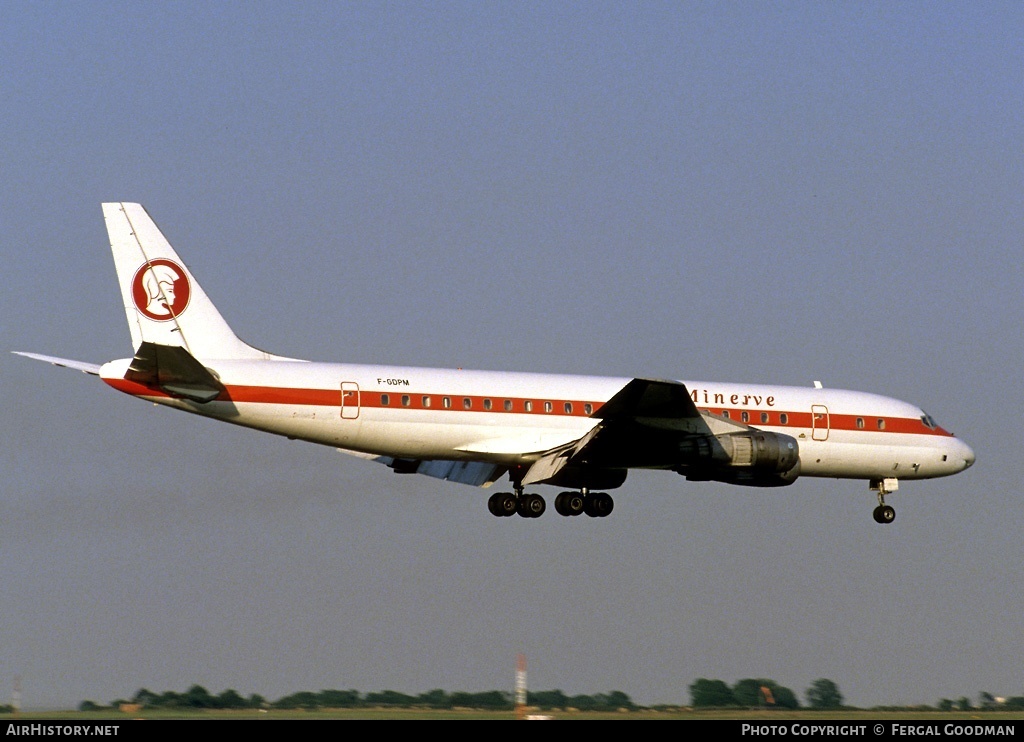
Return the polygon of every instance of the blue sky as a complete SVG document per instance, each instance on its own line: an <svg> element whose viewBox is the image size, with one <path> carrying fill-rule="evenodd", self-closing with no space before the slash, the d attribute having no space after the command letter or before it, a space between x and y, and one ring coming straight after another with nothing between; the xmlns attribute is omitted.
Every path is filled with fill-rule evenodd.
<svg viewBox="0 0 1024 742"><path fill-rule="evenodd" d="M1018 658L1023 630L1016 377L1021 367L1024 12L1017 3L506 3L222 3L6 4L0 35L0 253L8 270L0 328L4 347L101 362L131 354L99 204L113 199L143 202L240 337L276 353L321 360L811 385L869 390L919 404L976 450L979 463L957 478L907 483L890 500L899 513L892 527L875 525L867 483L808 479L781 490L747 490L659 473L632 473L609 519L492 519L484 491L391 472L329 450L213 423L129 400L90 378L7 355L0 370L4 417L0 499L0 697L20 675L26 706L61 706L198 684L273 697L304 689L482 690L511 687L516 653L528 655L531 688L590 694L621 688L642 703L683 702L694 678L771 677L801 694L818 677L833 678L851 704L934 703L943 697L1024 694Z"/></svg>

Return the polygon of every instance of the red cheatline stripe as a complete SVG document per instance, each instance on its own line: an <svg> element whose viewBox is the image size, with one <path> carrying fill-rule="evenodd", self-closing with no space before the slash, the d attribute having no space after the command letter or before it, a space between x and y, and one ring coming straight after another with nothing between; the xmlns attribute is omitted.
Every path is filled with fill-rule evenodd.
<svg viewBox="0 0 1024 742"><path fill-rule="evenodd" d="M588 404L592 412L598 411L604 402L559 399L490 397L475 395L450 395L360 391L358 407L367 408L424 410L447 412L479 412L589 417ZM341 406L341 390L231 385L217 400L241 403L297 405L336 407ZM829 414L829 430L861 430L874 432L919 434L952 437L950 433L939 427L929 429L920 418L906 418ZM722 416L727 412L729 420L755 426L807 428L812 427L812 413L746 408L699 408L703 411ZM122 379L103 379L107 384L120 391L136 396L170 398L167 393ZM527 402L532 403L532 410L527 412ZM748 420L741 419L744 412L748 414ZM883 421L884 428L879 429L879 420ZM445 406L445 399L450 400L450 407ZM506 409L506 402L510 403L511 409ZM784 414L787 422L781 422ZM490 410L485 406L490 401ZM382 402L386 396L388 404Z"/></svg>

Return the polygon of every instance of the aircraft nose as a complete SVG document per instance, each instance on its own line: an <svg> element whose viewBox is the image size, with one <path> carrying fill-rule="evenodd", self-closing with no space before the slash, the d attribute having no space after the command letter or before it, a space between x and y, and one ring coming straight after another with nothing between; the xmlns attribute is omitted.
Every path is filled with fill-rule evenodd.
<svg viewBox="0 0 1024 742"><path fill-rule="evenodd" d="M963 469L966 469L973 465L975 461L975 454L971 447L959 439L956 439L956 445L954 451L955 461L963 461Z"/></svg>

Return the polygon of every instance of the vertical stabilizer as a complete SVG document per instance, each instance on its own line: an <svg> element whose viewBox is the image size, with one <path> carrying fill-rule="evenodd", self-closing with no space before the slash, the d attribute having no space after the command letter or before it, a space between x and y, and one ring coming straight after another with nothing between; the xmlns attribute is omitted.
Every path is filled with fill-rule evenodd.
<svg viewBox="0 0 1024 742"><path fill-rule="evenodd" d="M166 346L181 347L198 359L264 359L274 357L242 342L233 332L141 204L117 202L102 205L134 349L138 351L143 342Z"/></svg>

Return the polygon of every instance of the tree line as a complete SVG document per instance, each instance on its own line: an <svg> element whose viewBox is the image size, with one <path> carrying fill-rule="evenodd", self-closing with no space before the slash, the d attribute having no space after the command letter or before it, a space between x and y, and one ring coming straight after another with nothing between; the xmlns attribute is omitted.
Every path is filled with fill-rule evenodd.
<svg viewBox="0 0 1024 742"><path fill-rule="evenodd" d="M800 703L793 691L769 679L743 679L731 686L723 681L700 678L690 685L691 705L695 707L798 708ZM981 692L976 706L966 696L955 700L942 698L934 707L940 711L1024 711L1024 696L998 698L988 692ZM822 678L814 681L805 692L807 707L812 709L833 710L844 708L843 697L837 684L829 679ZM891 706L880 710L897 710L905 707Z"/></svg>
<svg viewBox="0 0 1024 742"><path fill-rule="evenodd" d="M257 693L244 697L232 688L215 695L197 683L183 693L172 691L156 693L142 687L129 699L118 699L106 705L87 700L78 705L81 711L95 711L133 706L145 709L183 710L304 709L308 710L362 708L425 708L442 710L460 708L501 711L514 709L514 695L508 691L451 692L435 689L416 695L387 690L362 694L356 690L328 690L296 692L271 702ZM699 678L689 686L690 706L697 708L800 708L800 701L792 690L770 679L754 678L739 680L731 686L722 680ZM625 692L619 691L593 695L569 695L560 690L527 692L527 705L545 710L615 711L640 709ZM976 706L966 696L956 700L942 699L934 707L942 711L1024 710L1024 696L999 698L983 691ZM814 681L804 693L807 708L831 710L844 708L843 697L837 684L831 680L823 678ZM10 713L14 709L0 706L0 713Z"/></svg>
<svg viewBox="0 0 1024 742"><path fill-rule="evenodd" d="M699 678L690 685L691 705L695 707L757 707L794 709L800 707L799 700L794 692L770 679L743 679L730 686L722 680ZM822 678L814 681L805 693L809 708L817 709L837 709L842 707L842 696L837 685L834 681Z"/></svg>
<svg viewBox="0 0 1024 742"><path fill-rule="evenodd" d="M515 707L513 694L505 691L465 692L447 692L438 688L414 696L389 689L363 694L356 690L322 690L318 692L304 691L291 694L270 702L258 693L244 697L232 688L215 695L200 685L194 685L183 693L172 691L155 693L145 688L140 689L129 699L117 699L106 706L87 700L78 705L81 711L94 711L131 706L147 709L184 710L280 709L285 710L304 709L308 710L358 708L424 708L437 709L468 708L487 710L511 710ZM626 693L614 690L606 694L568 696L560 690L527 692L527 705L544 709L560 709L573 708L584 711L634 710L638 708Z"/></svg>
<svg viewBox="0 0 1024 742"><path fill-rule="evenodd" d="M970 699L966 697L961 697L955 701L950 699L942 698L936 706L940 711L970 711L974 710L979 711L1001 710L1016 711L1024 711L1024 696L1018 696L1006 698L998 698L987 692L981 692L979 696L978 706L972 705Z"/></svg>

